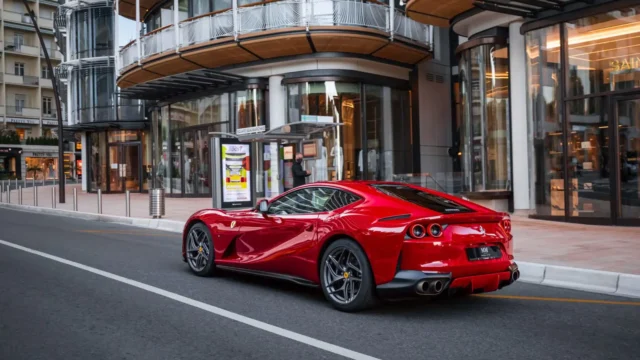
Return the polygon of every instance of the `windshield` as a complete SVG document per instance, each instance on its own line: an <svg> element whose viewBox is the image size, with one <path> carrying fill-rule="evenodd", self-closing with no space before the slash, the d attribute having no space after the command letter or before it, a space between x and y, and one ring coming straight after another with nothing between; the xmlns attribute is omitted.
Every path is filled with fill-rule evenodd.
<svg viewBox="0 0 640 360"><path fill-rule="evenodd" d="M461 213L472 212L474 211L455 202L442 197L403 185L371 185L376 189L389 196L395 197L422 207L441 213Z"/></svg>

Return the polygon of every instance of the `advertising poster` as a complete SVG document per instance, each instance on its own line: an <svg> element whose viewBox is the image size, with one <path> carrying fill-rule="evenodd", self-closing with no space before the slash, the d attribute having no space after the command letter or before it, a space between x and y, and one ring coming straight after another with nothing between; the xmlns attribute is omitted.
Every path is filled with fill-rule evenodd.
<svg viewBox="0 0 640 360"><path fill-rule="evenodd" d="M250 155L250 144L230 143L221 143L222 189L222 201L225 207L232 207L251 206L252 200L251 198L250 169L251 160Z"/></svg>

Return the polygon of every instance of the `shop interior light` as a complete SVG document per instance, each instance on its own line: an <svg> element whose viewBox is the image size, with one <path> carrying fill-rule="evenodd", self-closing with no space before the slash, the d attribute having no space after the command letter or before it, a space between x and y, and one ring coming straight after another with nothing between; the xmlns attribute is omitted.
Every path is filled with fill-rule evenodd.
<svg viewBox="0 0 640 360"><path fill-rule="evenodd" d="M640 22L631 22L625 24L587 32L583 34L573 35L569 34L568 43L570 46L587 42L596 41L616 37L640 33ZM560 40L552 40L546 42L546 47L548 50L560 47Z"/></svg>

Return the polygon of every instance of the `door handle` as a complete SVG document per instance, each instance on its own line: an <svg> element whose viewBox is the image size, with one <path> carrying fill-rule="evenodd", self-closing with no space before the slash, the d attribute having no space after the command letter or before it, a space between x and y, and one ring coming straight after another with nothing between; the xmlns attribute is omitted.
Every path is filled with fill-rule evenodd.
<svg viewBox="0 0 640 360"><path fill-rule="evenodd" d="M313 231L314 227L313 223L312 225L308 225L305 229L305 231Z"/></svg>

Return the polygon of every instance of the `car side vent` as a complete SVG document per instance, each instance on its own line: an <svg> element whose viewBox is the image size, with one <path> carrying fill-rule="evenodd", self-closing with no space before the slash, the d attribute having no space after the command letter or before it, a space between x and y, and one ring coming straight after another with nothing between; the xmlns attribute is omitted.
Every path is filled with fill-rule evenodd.
<svg viewBox="0 0 640 360"><path fill-rule="evenodd" d="M381 218L379 221L379 222L388 221L398 220L410 218L411 215L409 214L403 214L401 215L397 215L389 217Z"/></svg>

